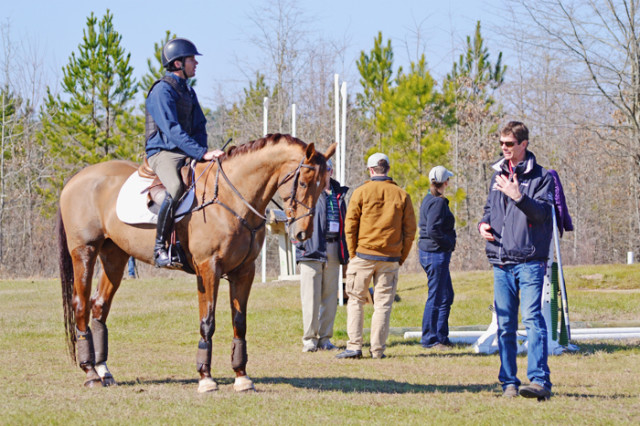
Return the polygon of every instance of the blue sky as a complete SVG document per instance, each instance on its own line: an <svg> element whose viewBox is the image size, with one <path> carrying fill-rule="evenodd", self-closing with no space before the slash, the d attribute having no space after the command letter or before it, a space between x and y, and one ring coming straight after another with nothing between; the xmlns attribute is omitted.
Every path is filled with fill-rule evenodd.
<svg viewBox="0 0 640 426"><path fill-rule="evenodd" d="M10 34L13 41L24 40L41 54L46 73L53 79L61 77L61 69L81 41L87 18L92 11L100 20L107 8L113 13L116 30L122 35L122 45L131 53L135 76L138 78L147 71L146 59L152 56L153 44L162 39L166 30L170 30L179 36L191 39L203 54L199 60L197 89L201 102L207 106L212 106L217 85L228 93L247 85L247 80L237 65L237 59L248 61L259 54L249 40L255 29L249 17L255 9L270 4L269 0L225 0L139 1L108 0L71 0L57 1L26 0L15 2L5 2L0 11L1 22L10 24ZM410 55L407 51L407 43L415 53L415 31L419 28L423 39L429 65L437 79L450 70L453 60L460 54L466 35L472 34L476 21L481 20L485 37L493 57L501 50L498 31L502 0L360 0L297 0L296 4L310 22L308 29L321 37L346 42L348 47L338 73L348 81L357 82L357 70L355 62L362 50L369 51L373 46L373 38L382 30L384 39L391 39L397 64L407 64Z"/></svg>

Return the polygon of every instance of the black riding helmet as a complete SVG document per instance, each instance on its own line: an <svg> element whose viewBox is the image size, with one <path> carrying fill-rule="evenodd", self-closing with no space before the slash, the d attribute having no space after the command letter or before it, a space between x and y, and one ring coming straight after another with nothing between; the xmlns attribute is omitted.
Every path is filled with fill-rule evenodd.
<svg viewBox="0 0 640 426"><path fill-rule="evenodd" d="M169 71L178 71L173 65L173 61L182 59L183 64L181 70L184 66L184 58L191 56L201 55L197 50L196 46L190 41L184 38L176 38L167 42L163 48L161 54L162 65Z"/></svg>

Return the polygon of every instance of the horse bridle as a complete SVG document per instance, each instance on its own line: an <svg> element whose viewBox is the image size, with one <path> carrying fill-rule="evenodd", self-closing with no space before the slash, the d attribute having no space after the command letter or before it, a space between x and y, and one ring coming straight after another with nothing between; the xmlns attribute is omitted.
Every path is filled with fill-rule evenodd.
<svg viewBox="0 0 640 426"><path fill-rule="evenodd" d="M238 219L240 223L250 231L251 237L250 248L253 244L257 231L264 227L267 219L265 214L258 212L242 195L232 183L222 168L221 161L219 157L215 159L218 165L215 178L214 193L212 200L205 201L205 193L203 190L202 199L202 203L186 212L176 216L179 217L196 212L203 209L212 204L217 204L226 209ZM218 199L219 179L220 173L231 189L253 213L263 220L257 227L252 227L247 220L236 212L229 206L225 204ZM292 192L289 198L292 201L287 209L290 211L294 210L293 203L298 203L307 209L307 213L299 217L289 218L286 224L287 227L304 217L315 215L315 207L310 207L298 200L296 196L300 172L303 167L315 170L315 166L304 164L304 155L297 168L293 171L288 173L277 186L276 190L293 178ZM185 193L195 186L198 180L206 173L210 171L214 161L212 159L205 169L193 182ZM234 270L240 267L245 262L251 252L249 250L240 264Z"/></svg>
<svg viewBox="0 0 640 426"><path fill-rule="evenodd" d="M214 194L212 199L205 201L205 194L203 191L203 199L201 204L188 211L181 214L181 216L199 211L212 204L219 204L230 212L246 227L251 231L252 235L265 224L267 219L265 214L258 212L242 195L234 186L222 168L220 157L216 159L218 166L216 173L214 188ZM238 214L229 206L223 203L218 199L219 179L220 174L232 190L253 213L262 219L262 223L256 228L252 228L246 219ZM288 226L305 217L315 215L315 207L310 207L305 204L296 198L297 190L299 183L299 177L302 168L307 168L315 170L316 166L304 164L304 155L296 169L288 173L280 182L277 186L276 190L293 178L291 194L285 201L289 201L289 205L285 211L295 211L294 205L299 204L307 209L308 212L298 217L288 217L286 224ZM207 172L208 172L213 164L213 159L204 171L194 180L191 186L195 186L197 181Z"/></svg>
<svg viewBox="0 0 640 426"><path fill-rule="evenodd" d="M295 222L308 216L314 216L315 212L315 207L308 206L296 198L297 191L299 184L299 178L302 167L315 170L315 166L304 164L304 155L298 166L294 171L288 173L277 186L277 189L293 178L291 194L287 199L283 199L286 203L289 199L289 205L286 209L286 211L295 212L295 205L299 204L307 209L307 213L297 217L288 217L287 226L291 226Z"/></svg>

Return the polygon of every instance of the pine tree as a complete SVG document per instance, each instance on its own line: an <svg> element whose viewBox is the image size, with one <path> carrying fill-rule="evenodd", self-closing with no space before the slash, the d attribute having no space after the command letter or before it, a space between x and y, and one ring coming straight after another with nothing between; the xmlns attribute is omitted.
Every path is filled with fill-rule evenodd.
<svg viewBox="0 0 640 426"><path fill-rule="evenodd" d="M452 95L454 100L452 107L455 117L455 124L447 136L452 145L450 156L455 176L452 180L452 187L456 192L451 207L456 217L456 226L458 230L458 246L463 254L462 264L468 267L479 267L480 265L472 254L481 250L483 242L477 238L476 225L486 198L486 190L491 174L487 167L500 152L495 136L502 116L501 106L496 104L493 94L503 84L507 66L502 65L502 53L498 54L495 64L491 62L489 51L485 45L481 32L481 26L478 20L473 37L467 35L465 50L454 64L451 73L447 75L445 86Z"/></svg>
<svg viewBox="0 0 640 426"><path fill-rule="evenodd" d="M242 141L255 139L263 136L263 101L265 97L274 98L275 94L266 83L265 76L258 71L255 76L255 81L249 83L249 88L243 88L244 98L238 103L234 103L228 112L229 120L226 134L226 138L231 138ZM271 120L273 112L271 110L269 119Z"/></svg>
<svg viewBox="0 0 640 426"><path fill-rule="evenodd" d="M108 10L99 23L93 13L87 18L87 24L77 54L72 52L69 62L63 69L62 94L54 95L48 87L45 107L41 113L42 129L40 137L56 167L56 172L52 179L53 188L48 191L50 197L57 198L57 192L65 179L84 166L111 159L138 159L144 147L144 130L143 121L133 115L133 102L138 86L132 75L133 69L130 65L130 56L121 45L122 36L114 29L113 16Z"/></svg>
<svg viewBox="0 0 640 426"><path fill-rule="evenodd" d="M171 35L171 31L167 30L165 33L165 37L158 43L154 43L154 56L147 59L148 70L147 74L142 77L140 85L145 97L154 82L163 77L165 73L161 58L162 49L169 40L176 38L175 34Z"/></svg>
<svg viewBox="0 0 640 426"><path fill-rule="evenodd" d="M387 90L392 83L393 67L393 52L390 40L387 40L386 46L383 47L382 34L380 31L374 41L374 46L370 53L366 54L362 51L359 59L356 63L360 74L360 83L362 87L362 93L358 93L356 100L357 104L363 113L365 127L375 134L376 125L375 123L379 114L380 114L384 91ZM380 143L380 136L376 134L375 139L378 141L379 149L382 149Z"/></svg>
<svg viewBox="0 0 640 426"><path fill-rule="evenodd" d="M400 70L394 86L384 88L381 107L376 122L376 128L381 136L381 149L388 154L393 167L393 178L407 190L414 200L420 200L429 186L428 173L431 167L440 164L446 164L449 144L446 138L446 131L454 123L450 106L453 100L449 95L437 92L435 81L427 70L425 58L423 54L417 63L412 63L408 74Z"/></svg>
<svg viewBox="0 0 640 426"><path fill-rule="evenodd" d="M489 90L493 91L503 84L507 67L502 65L502 52L499 53L495 64L492 64L489 59L490 55L488 49L484 44L484 40L481 34L481 26L480 21L477 21L473 39L469 36L466 37L466 52L460 55L458 62L453 64L453 68L451 73L447 75L447 81L454 85L458 99L463 92L468 99L480 98L489 106L493 104L494 100Z"/></svg>

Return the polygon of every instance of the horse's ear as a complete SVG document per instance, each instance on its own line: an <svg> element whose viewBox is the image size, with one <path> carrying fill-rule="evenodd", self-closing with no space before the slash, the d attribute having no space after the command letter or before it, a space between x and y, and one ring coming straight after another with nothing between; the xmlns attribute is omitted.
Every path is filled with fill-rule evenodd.
<svg viewBox="0 0 640 426"><path fill-rule="evenodd" d="M324 155L326 159L327 159L333 156L335 153L337 147L337 143L335 142L331 144L327 150Z"/></svg>
<svg viewBox="0 0 640 426"><path fill-rule="evenodd" d="M314 143L309 143L306 148L305 155L307 161L311 161L316 152Z"/></svg>

